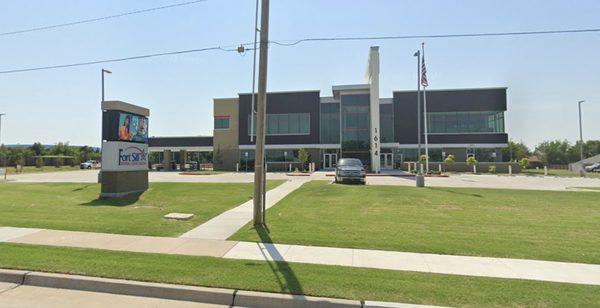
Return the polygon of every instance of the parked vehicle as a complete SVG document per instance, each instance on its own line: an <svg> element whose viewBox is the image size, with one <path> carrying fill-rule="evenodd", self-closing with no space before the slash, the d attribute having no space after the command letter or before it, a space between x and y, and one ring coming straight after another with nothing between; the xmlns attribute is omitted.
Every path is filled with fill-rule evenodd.
<svg viewBox="0 0 600 308"><path fill-rule="evenodd" d="M80 164L80 169L97 169L101 167L101 163L95 160L89 160L85 162Z"/></svg>
<svg viewBox="0 0 600 308"><path fill-rule="evenodd" d="M366 172L361 160L353 158L342 158L337 161L335 172L335 182L340 183L346 181L357 181L365 185Z"/></svg>
<svg viewBox="0 0 600 308"><path fill-rule="evenodd" d="M585 167L586 172L600 172L600 163L595 163L591 165Z"/></svg>

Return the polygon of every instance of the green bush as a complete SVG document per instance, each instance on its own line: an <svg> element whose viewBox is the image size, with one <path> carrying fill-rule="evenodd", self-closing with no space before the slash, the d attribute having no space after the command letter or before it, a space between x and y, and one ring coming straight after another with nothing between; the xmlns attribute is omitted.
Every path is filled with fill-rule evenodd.
<svg viewBox="0 0 600 308"><path fill-rule="evenodd" d="M420 162L424 164L427 162L428 156L424 154L423 153L420 157Z"/></svg>
<svg viewBox="0 0 600 308"><path fill-rule="evenodd" d="M477 164L477 159L476 161L475 157L471 156L467 158L466 162L469 166L473 166Z"/></svg>
<svg viewBox="0 0 600 308"><path fill-rule="evenodd" d="M453 164L455 161L455 156L451 154L449 154L449 156L448 154L444 160L444 163L448 165Z"/></svg>
<svg viewBox="0 0 600 308"><path fill-rule="evenodd" d="M526 169L529 165L529 159L527 158L522 158L519 162L519 164L522 169Z"/></svg>

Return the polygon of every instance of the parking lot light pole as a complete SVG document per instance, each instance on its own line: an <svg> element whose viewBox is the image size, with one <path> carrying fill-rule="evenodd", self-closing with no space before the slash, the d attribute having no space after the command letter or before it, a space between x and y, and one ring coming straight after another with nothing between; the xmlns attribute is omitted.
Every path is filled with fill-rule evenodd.
<svg viewBox="0 0 600 308"><path fill-rule="evenodd" d="M579 122L580 142L580 158L581 164L580 175L581 177L585 177L585 170L583 162L584 158L583 148L583 144L582 125L582 119L581 106L583 102L586 102L584 100L580 100L578 103L579 118Z"/></svg>
<svg viewBox="0 0 600 308"><path fill-rule="evenodd" d="M6 164L6 160L3 154L2 156L2 162L4 170L4 179L5 181L7 177ZM0 113L0 146L2 145L1 138L1 131L2 117L7 115L3 113Z"/></svg>
<svg viewBox="0 0 600 308"><path fill-rule="evenodd" d="M102 108L102 104L104 103L105 99L105 74L111 74L112 72L105 69L101 69L101 110ZM101 130L100 136L101 134L100 153L101 157L102 156L103 150L103 135L102 137L103 132ZM98 183L101 183L102 175L102 168L101 168L98 174ZM101 164L102 162L100 158Z"/></svg>

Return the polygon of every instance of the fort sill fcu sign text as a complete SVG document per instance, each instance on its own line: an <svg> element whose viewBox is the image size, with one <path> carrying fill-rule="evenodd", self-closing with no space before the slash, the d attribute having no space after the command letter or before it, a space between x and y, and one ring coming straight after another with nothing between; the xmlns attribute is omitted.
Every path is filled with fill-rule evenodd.
<svg viewBox="0 0 600 308"><path fill-rule="evenodd" d="M148 170L148 145L140 143L120 142L108 142L104 144L102 156L103 170L106 171L129 171Z"/></svg>

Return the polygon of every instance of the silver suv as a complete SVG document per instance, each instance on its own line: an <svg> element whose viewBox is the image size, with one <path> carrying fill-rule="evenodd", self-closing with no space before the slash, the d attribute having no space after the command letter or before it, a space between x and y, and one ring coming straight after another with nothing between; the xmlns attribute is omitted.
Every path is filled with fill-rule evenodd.
<svg viewBox="0 0 600 308"><path fill-rule="evenodd" d="M359 159L351 158L343 158L339 160L338 159L335 171L335 182L340 183L346 181L357 181L363 184L365 184L366 171L362 163Z"/></svg>

